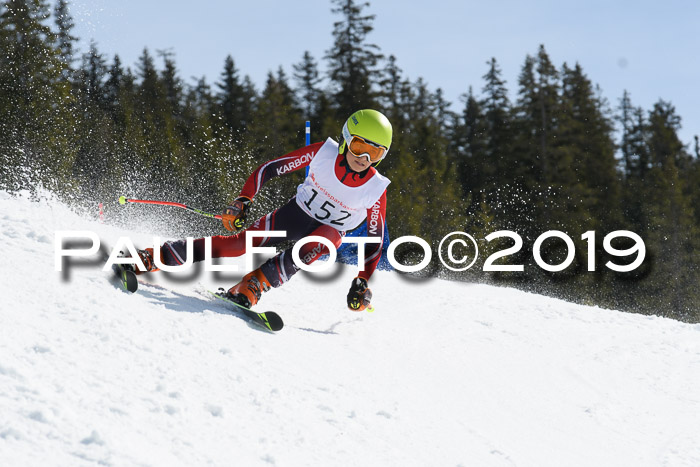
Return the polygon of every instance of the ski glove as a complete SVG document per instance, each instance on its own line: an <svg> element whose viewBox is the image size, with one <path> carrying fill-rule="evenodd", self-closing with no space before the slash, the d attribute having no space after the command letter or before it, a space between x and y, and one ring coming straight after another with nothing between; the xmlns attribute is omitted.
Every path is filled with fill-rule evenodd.
<svg viewBox="0 0 700 467"><path fill-rule="evenodd" d="M222 216L223 227L230 231L238 231L242 229L246 221L247 214L253 202L249 198L240 196L234 202L223 211Z"/></svg>
<svg viewBox="0 0 700 467"><path fill-rule="evenodd" d="M353 280L349 293L347 296L347 304L349 309L353 311L362 311L369 307L371 302L372 294L365 279L358 277Z"/></svg>

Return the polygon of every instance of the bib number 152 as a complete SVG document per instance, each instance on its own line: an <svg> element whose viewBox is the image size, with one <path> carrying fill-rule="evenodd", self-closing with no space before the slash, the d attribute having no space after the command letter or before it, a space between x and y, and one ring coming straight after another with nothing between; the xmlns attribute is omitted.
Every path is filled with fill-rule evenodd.
<svg viewBox="0 0 700 467"><path fill-rule="evenodd" d="M303 203L305 205L317 220L339 226L344 226L345 222L351 215L348 211L339 209L336 205L326 200L319 206L317 202L315 206L314 203L319 193L314 189L312 189L313 194L309 200Z"/></svg>

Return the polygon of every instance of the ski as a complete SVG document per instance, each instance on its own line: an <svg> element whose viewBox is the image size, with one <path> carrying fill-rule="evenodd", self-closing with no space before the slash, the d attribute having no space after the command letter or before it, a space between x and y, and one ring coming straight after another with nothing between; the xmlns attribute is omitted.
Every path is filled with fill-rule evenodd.
<svg viewBox="0 0 700 467"><path fill-rule="evenodd" d="M136 275L132 270L127 269L121 264L113 264L112 269L116 276L118 278L123 289L131 293L137 292L138 287L138 283Z"/></svg>
<svg viewBox="0 0 700 467"><path fill-rule="evenodd" d="M218 292L207 291L212 295L232 306L234 310L242 313L256 324L266 330L275 332L281 330L284 324L281 317L277 313L270 311L259 313L236 303L225 296L225 292L223 288L220 288Z"/></svg>
<svg viewBox="0 0 700 467"><path fill-rule="evenodd" d="M234 311L242 313L257 325L268 331L277 332L283 328L283 321L277 313L270 311L259 313L236 303L225 296L225 290L221 287L218 292L206 291L219 299L226 302ZM138 289L138 282L136 274L130 269L121 264L113 264L112 269L120 284L123 289L131 293L135 293Z"/></svg>

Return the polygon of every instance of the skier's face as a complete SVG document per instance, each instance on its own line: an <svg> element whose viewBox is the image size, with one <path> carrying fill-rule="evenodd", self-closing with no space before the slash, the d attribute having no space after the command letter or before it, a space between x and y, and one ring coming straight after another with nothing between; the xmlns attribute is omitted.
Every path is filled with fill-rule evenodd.
<svg viewBox="0 0 700 467"><path fill-rule="evenodd" d="M346 157L349 167L354 171L360 173L367 169L372 163L365 157L361 157L359 158L352 153L349 149L346 153Z"/></svg>

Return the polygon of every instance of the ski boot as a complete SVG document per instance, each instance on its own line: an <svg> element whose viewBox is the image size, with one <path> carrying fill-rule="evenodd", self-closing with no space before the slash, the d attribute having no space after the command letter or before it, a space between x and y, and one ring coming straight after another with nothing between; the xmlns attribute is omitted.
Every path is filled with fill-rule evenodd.
<svg viewBox="0 0 700 467"><path fill-rule="evenodd" d="M153 248L147 248L143 250L137 250L138 255L146 268L145 270L141 270L136 264L127 264L123 265L125 269L132 270L136 275L142 274L148 272L154 272L159 270L156 266L153 257Z"/></svg>
<svg viewBox="0 0 700 467"><path fill-rule="evenodd" d="M268 291L272 286L260 269L257 269L244 276L240 283L230 288L225 296L243 307L250 308L257 304L263 292Z"/></svg>

